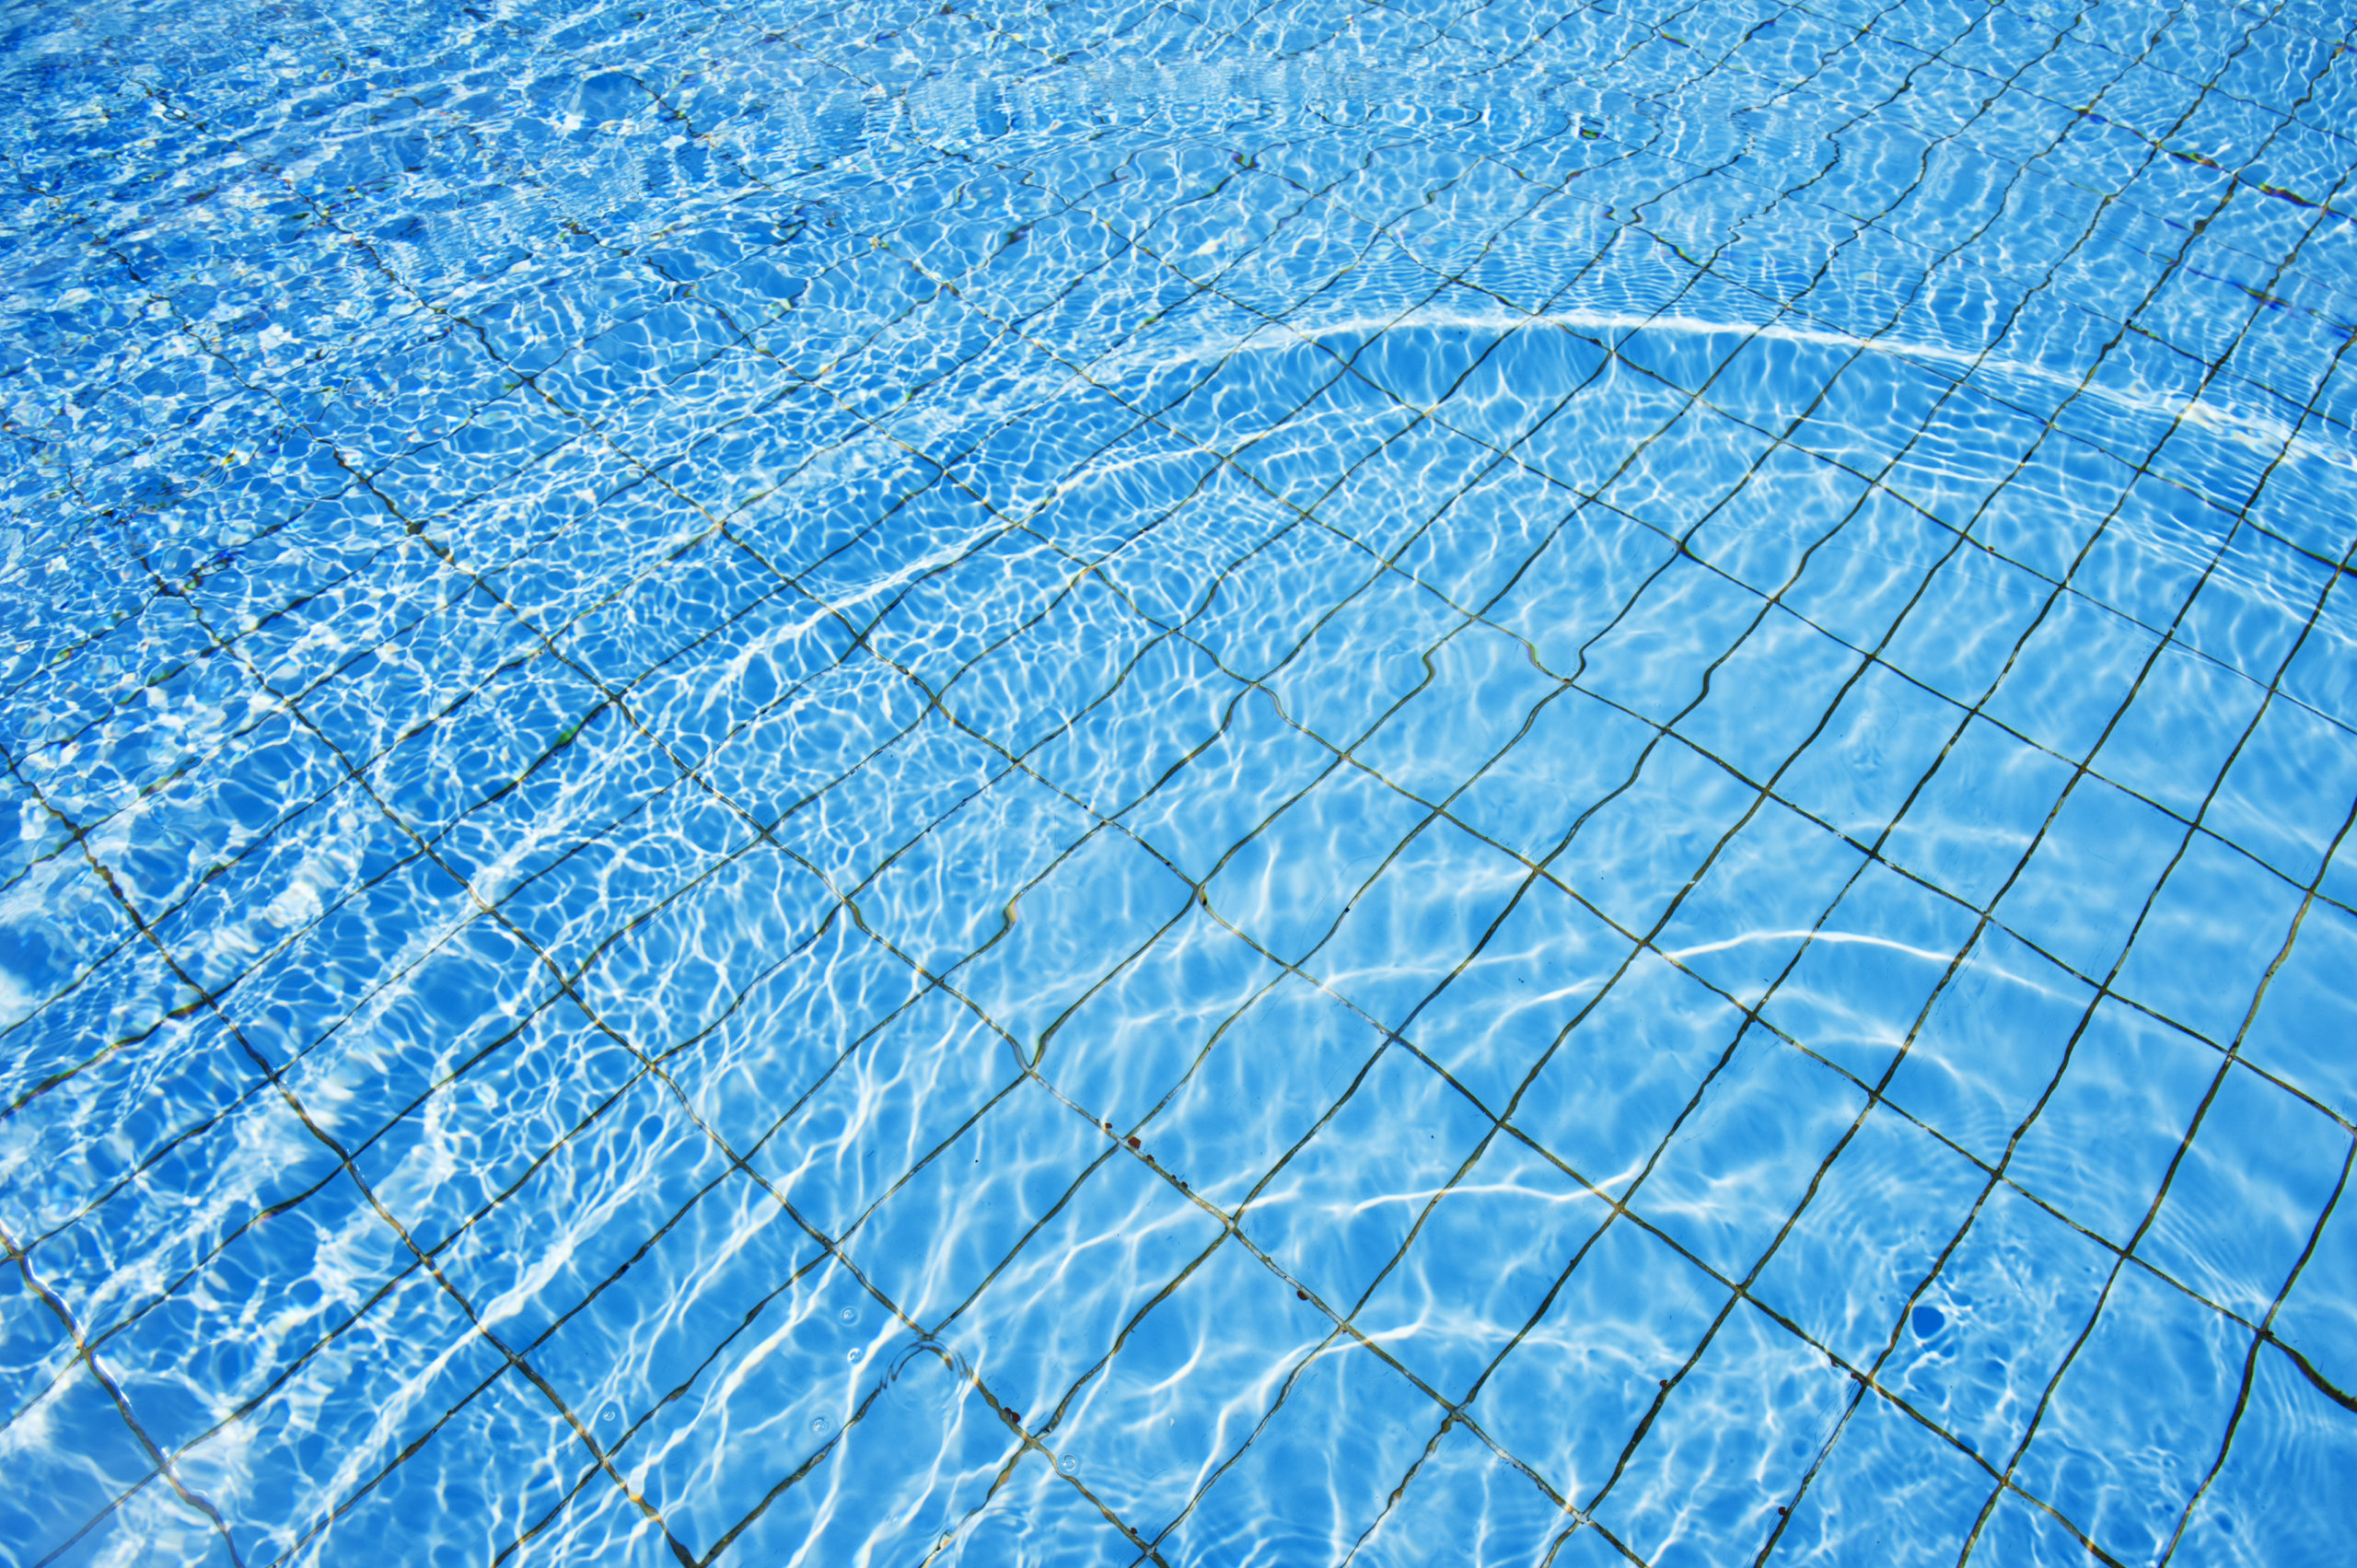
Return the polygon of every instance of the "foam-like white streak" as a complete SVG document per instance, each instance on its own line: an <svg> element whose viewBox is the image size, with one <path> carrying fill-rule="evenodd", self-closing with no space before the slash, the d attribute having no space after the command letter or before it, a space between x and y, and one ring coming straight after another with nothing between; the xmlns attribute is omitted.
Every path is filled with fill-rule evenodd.
<svg viewBox="0 0 2357 1568"><path fill-rule="evenodd" d="M1945 967L1955 955L1915 947L1898 941L1862 934L1828 931L1783 930L1747 933L1720 941L1675 949L1664 949L1664 957L1679 961L1712 953L1727 951L1759 943L1792 940L1811 940L1820 944L1856 945L1883 948Z"/></svg>
<svg viewBox="0 0 2357 1568"><path fill-rule="evenodd" d="M1987 355L1939 344L1888 338L1864 338L1829 328L1720 321L1697 317L1574 309L1526 316L1504 310L1414 313L1404 319L1362 317L1287 326L1295 337L1312 342L1348 336L1372 336L1389 331L1453 329L1503 333L1543 324L1585 333L1656 332L1689 336L1736 336L1875 353L1970 371L2026 377L2084 391L2120 407L2176 419L2262 453L2316 459L2357 472L2357 456L2303 437L2288 423L2268 416L2235 413L2200 401L2082 382L2038 363ZM1240 342L1189 347L1158 345L1112 356L1116 363L1166 365L1196 361L1280 346L1283 338L1257 335Z"/></svg>

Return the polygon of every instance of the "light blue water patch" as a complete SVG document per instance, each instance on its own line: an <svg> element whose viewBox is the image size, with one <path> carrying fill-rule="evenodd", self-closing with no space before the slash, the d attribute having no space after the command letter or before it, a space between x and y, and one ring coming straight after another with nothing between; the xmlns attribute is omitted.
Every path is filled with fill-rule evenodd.
<svg viewBox="0 0 2357 1568"><path fill-rule="evenodd" d="M2357 134L2350 15L2322 0L1163 4L213 4L19 2L0 28L0 1564L741 1565L2299 1565L2345 1557L2357 1423Z"/></svg>

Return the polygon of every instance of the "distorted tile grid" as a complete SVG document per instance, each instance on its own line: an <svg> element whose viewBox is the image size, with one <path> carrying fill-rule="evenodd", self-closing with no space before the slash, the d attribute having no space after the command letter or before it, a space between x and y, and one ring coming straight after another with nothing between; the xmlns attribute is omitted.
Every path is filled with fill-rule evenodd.
<svg viewBox="0 0 2357 1568"><path fill-rule="evenodd" d="M2334 1561L2357 1518L2357 1221L2345 1196L2357 1106L2357 588L2353 18L2305 3L1280 4L555 6L9 8L5 785L11 798L0 1055L0 1559L14 1563L2276 1563Z"/></svg>

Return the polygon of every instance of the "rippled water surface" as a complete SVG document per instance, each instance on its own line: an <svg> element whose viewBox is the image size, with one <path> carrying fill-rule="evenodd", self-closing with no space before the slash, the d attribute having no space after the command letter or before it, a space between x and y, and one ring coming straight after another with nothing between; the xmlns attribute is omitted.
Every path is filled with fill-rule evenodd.
<svg viewBox="0 0 2357 1568"><path fill-rule="evenodd" d="M0 1563L1013 1566L2197 1565L2345 1563L2357 1536L2357 21L2327 0L1706 0L840 4L22 0L0 11Z"/></svg>

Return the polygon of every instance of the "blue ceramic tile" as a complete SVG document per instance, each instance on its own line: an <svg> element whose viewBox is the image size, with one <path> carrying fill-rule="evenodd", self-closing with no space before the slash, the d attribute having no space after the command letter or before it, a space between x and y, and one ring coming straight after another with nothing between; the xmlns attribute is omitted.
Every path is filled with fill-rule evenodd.
<svg viewBox="0 0 2357 1568"><path fill-rule="evenodd" d="M1704 1563L1758 1552L1779 1519L1778 1496L1787 1496L1829 1444L1852 1386L1829 1360L1747 1304L1731 1312L1691 1366L1686 1370L1595 1516L1654 1562Z"/></svg>
<svg viewBox="0 0 2357 1568"><path fill-rule="evenodd" d="M1887 1092L1895 1102L1983 1162L1997 1163L2020 1127L2038 1107L2063 1062L2094 999L2092 989L2001 929L1986 928L1924 1013L1919 1032L1890 1075Z"/></svg>
<svg viewBox="0 0 2357 1568"><path fill-rule="evenodd" d="M1617 1195L1651 1163L1709 1076L1734 1050L1744 1022L1738 1008L1683 971L1648 954L1619 972L1610 990L1557 1043L1527 1086L1512 1120L1585 1179Z"/></svg>
<svg viewBox="0 0 2357 1568"><path fill-rule="evenodd" d="M2068 1063L2012 1152L2008 1178L2060 1213L2116 1246L2126 1247L2142 1226L2223 1063L2216 1049L2136 1008L2106 998L2070 1045Z"/></svg>
<svg viewBox="0 0 2357 1568"><path fill-rule="evenodd" d="M2244 1368L2251 1332L2132 1264L2122 1272L2094 1327L2061 1380L2018 1468L2019 1482L2115 1557L2150 1559L2160 1556L2220 1448Z"/></svg>
<svg viewBox="0 0 2357 1568"><path fill-rule="evenodd" d="M1875 863L1864 867L1808 935L1807 944L1762 1004L1761 1016L1822 1059L1875 1086L1913 1036L1925 1008L1979 926L1964 905Z"/></svg>
<svg viewBox="0 0 2357 1568"><path fill-rule="evenodd" d="M1634 1209L1698 1259L1730 1278L1745 1279L1796 1212L1812 1179L1865 1108L1864 1095L1852 1083L1765 1031L1752 1029L1704 1088L1699 1102L1664 1144L1658 1163L1629 1200Z"/></svg>
<svg viewBox="0 0 2357 1568"><path fill-rule="evenodd" d="M1283 1400L1238 1461L1227 1469L1157 1547L1167 1562L1198 1564L1229 1562L1243 1541L1288 1557L1327 1557L1348 1551L1381 1516L1392 1487L1375 1478L1403 1474L1440 1423L1442 1408L1367 1349L1345 1342L1324 1350L1289 1377Z"/></svg>
<svg viewBox="0 0 2357 1568"><path fill-rule="evenodd" d="M2095 1315L2115 1256L2005 1187L1993 1190L1917 1301L1878 1379L1991 1466L2002 1466L2025 1436L2052 1379Z"/></svg>
<svg viewBox="0 0 2357 1568"><path fill-rule="evenodd" d="M1583 1251L1543 1318L1530 1328L1486 1385L1474 1413L1508 1451L1578 1505L1590 1502L1609 1481L1669 1384L1704 1339L1727 1299L1726 1290L1650 1233L1619 1221ZM1578 1423L1557 1421L1551 1411L1575 1406L1591 1413Z"/></svg>
<svg viewBox="0 0 2357 1568"><path fill-rule="evenodd" d="M2254 1321L2265 1318L2314 1239L2346 1166L2350 1139L2326 1114L2244 1068L2227 1070L2195 1128L2136 1254L2211 1301Z"/></svg>
<svg viewBox="0 0 2357 1568"><path fill-rule="evenodd" d="M1362 1559L1391 1568L1426 1561L1434 1552L1466 1554L1464 1560L1481 1568L1521 1568L1544 1562L1556 1537L1569 1525L1566 1516L1528 1478L1460 1427L1451 1427L1415 1469L1407 1488L1358 1548Z"/></svg>
<svg viewBox="0 0 2357 1568"><path fill-rule="evenodd" d="M1996 918L2084 976L2108 977L2188 836L2182 825L2158 808L2090 775L2082 774L2043 828L2043 834L1993 911Z"/></svg>
<svg viewBox="0 0 2357 1568"><path fill-rule="evenodd" d="M1972 1531L1991 1485L1985 1471L1933 1429L1914 1420L1886 1400L1869 1394L1856 1405L1776 1542L1775 1558L1803 1563L1953 1563ZM1882 1504L1896 1501L1904 1513L1886 1512Z"/></svg>
<svg viewBox="0 0 2357 1568"><path fill-rule="evenodd" d="M2012 737L1982 718L1975 718L1956 735L1893 828L1885 844L1889 859L1974 908L1986 908L2012 881L2073 776L2068 764Z"/></svg>
<svg viewBox="0 0 2357 1568"><path fill-rule="evenodd" d="M2116 981L2120 993L2216 1041L2230 1041L2239 1034L2267 971L2282 953L2302 900L2298 889L2231 847L2204 834L2195 834L2161 887L2144 918Z"/></svg>
<svg viewBox="0 0 2357 1568"><path fill-rule="evenodd" d="M2217 1476L2193 1508L2177 1551L2179 1560L2197 1564L2257 1564L2277 1550L2297 1557L2330 1553L2339 1531L2346 1527L2349 1502L2332 1480L2353 1458L2351 1413L2304 1376L2288 1356L2261 1348L2253 1369L2254 1377ZM2311 1506L2311 1496L2325 1499L2321 1509Z"/></svg>
<svg viewBox="0 0 2357 1568"><path fill-rule="evenodd" d="M35 1490L0 1556L70 1563L1207 1562L2145 1562L2223 1451L2177 1558L2269 1564L2330 1554L2339 1404L2351 1375L2343 1221L2357 940L2357 626L2346 589L2357 375L2341 363L2357 248L2331 215L2351 172L2349 18L2329 8L1766 6L833 7L222 7L200 17L30 0L0 46L17 184L0 362L0 1446ZM2136 1280L2274 1327L2249 1376L2196 1377ZM2126 1247L2127 1271L2009 1487L1999 1482Z"/></svg>
<svg viewBox="0 0 2357 1568"><path fill-rule="evenodd" d="M1871 1366L1905 1329L1905 1306L1928 1278L1987 1187L1986 1176L1969 1162L1885 1107L1871 1112L1832 1157L1789 1230L1759 1272L1756 1295L1853 1365Z"/></svg>

